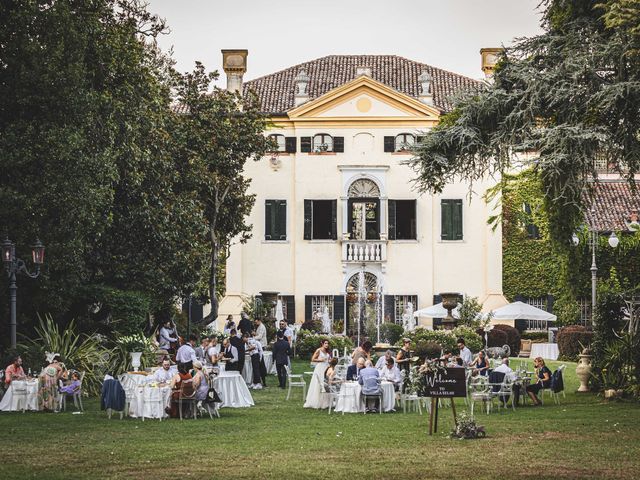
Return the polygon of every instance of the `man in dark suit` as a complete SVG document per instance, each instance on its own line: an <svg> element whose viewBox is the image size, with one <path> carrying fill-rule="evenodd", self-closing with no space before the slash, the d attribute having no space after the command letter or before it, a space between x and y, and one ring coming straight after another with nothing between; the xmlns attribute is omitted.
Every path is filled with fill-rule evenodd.
<svg viewBox="0 0 640 480"><path fill-rule="evenodd" d="M279 331L277 333L277 339L272 349L273 361L275 361L279 384L279 387L283 389L286 387L286 380L287 376L286 367L288 365L289 357L291 354L291 348L289 343L286 339L285 341L283 332Z"/></svg>
<svg viewBox="0 0 640 480"><path fill-rule="evenodd" d="M353 364L349 365L347 369L346 380L349 381L354 381L356 380L361 369L365 367L365 358L358 358L357 364Z"/></svg>
<svg viewBox="0 0 640 480"><path fill-rule="evenodd" d="M245 334L250 335L251 332L253 328L253 326L246 313L242 312L241 315L241 319L238 325L238 328L242 334L243 335Z"/></svg>
<svg viewBox="0 0 640 480"><path fill-rule="evenodd" d="M238 359L237 366L238 371L242 374L245 362L245 343L242 338L237 336L237 332L234 328L230 332L230 336L229 340L232 346L234 346L237 350Z"/></svg>

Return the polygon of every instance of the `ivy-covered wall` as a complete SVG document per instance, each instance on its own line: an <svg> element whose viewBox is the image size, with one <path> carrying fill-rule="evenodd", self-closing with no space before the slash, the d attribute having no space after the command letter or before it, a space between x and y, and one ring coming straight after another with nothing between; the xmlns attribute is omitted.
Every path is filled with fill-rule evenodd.
<svg viewBox="0 0 640 480"><path fill-rule="evenodd" d="M503 290L506 297L512 302L517 296L532 297L554 296L554 309L559 325L575 323L579 318L578 298L591 298L591 255L586 228L578 228L579 246L572 246L568 240L563 246L551 241L549 234L549 222L544 205L544 194L540 179L534 170L530 169L515 175L505 176L502 183L495 189L501 193L502 203L502 216L492 221L502 221L503 233ZM600 235L598 239L597 257L598 279L608 279L613 267L624 289L629 290L640 285L640 232L617 232L620 242L616 250L609 247L607 235Z"/></svg>

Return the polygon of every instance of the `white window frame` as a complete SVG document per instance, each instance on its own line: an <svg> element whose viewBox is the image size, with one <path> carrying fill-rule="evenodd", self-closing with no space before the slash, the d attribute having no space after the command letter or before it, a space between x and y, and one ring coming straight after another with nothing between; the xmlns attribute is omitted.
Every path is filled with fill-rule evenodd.
<svg viewBox="0 0 640 480"><path fill-rule="evenodd" d="M277 144L277 148L273 152L283 153L286 152L286 139L285 135L281 134L270 134L268 137L275 140Z"/></svg>
<svg viewBox="0 0 640 480"><path fill-rule="evenodd" d="M408 302L412 303L414 311L418 310L417 305L417 295L394 295L394 320L396 324L402 325L403 321L402 317L405 309Z"/></svg>
<svg viewBox="0 0 640 480"><path fill-rule="evenodd" d="M320 133L313 136L312 141L312 152L317 153L330 152L334 152L334 147L333 136L325 133Z"/></svg>
<svg viewBox="0 0 640 480"><path fill-rule="evenodd" d="M394 152L402 152L410 149L410 147L414 146L416 142L416 135L409 133L401 133L396 136L394 142ZM411 142L407 141L411 137Z"/></svg>
<svg viewBox="0 0 640 480"><path fill-rule="evenodd" d="M311 303L312 319L314 312L320 310L320 320L324 310L325 306L327 306L329 310L329 315L331 322L333 322L334 316L334 295L311 295Z"/></svg>

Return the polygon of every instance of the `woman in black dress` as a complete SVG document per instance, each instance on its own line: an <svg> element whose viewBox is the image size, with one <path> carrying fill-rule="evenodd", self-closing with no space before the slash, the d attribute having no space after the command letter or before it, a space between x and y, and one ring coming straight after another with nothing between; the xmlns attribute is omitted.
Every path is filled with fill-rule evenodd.
<svg viewBox="0 0 640 480"><path fill-rule="evenodd" d="M538 357L534 359L535 372L536 370L537 383L529 385L526 389L528 394L532 401L534 406L542 405L537 395L542 388L550 388L551 376L551 372L541 357Z"/></svg>

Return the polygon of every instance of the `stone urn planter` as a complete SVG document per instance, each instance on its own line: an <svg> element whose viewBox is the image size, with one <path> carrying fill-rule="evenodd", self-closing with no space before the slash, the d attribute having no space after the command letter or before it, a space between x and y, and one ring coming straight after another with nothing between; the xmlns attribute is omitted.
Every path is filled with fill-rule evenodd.
<svg viewBox="0 0 640 480"><path fill-rule="evenodd" d="M445 330L453 330L456 326L456 320L452 314L452 310L455 309L458 304L459 293L446 292L444 293L440 293L442 300L442 305L448 312L446 317L442 319L442 325Z"/></svg>
<svg viewBox="0 0 640 480"><path fill-rule="evenodd" d="M589 350L585 348L579 356L579 361L576 367L576 374L580 382L580 386L577 392L589 392L588 384L592 369L591 364L591 360L592 356Z"/></svg>
<svg viewBox="0 0 640 480"><path fill-rule="evenodd" d="M131 359L133 370L137 372L139 369L141 365L141 360L142 352L130 352Z"/></svg>

